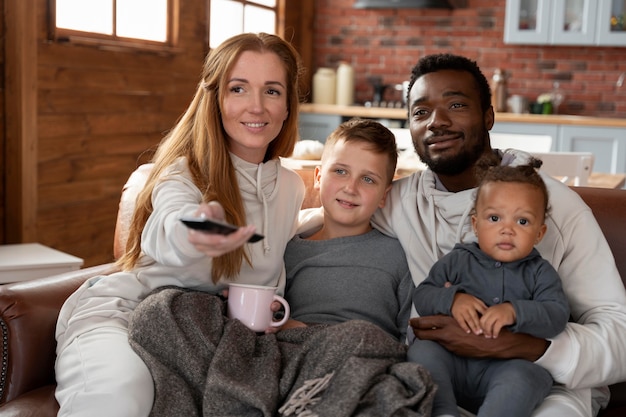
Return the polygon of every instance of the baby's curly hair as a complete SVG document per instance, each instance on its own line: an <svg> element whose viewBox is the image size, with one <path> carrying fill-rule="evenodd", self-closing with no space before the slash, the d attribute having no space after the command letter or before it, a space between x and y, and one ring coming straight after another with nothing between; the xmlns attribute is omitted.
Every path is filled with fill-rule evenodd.
<svg viewBox="0 0 626 417"><path fill-rule="evenodd" d="M474 207L482 188L485 184L495 182L507 182L528 184L539 189L544 199L544 216L547 216L549 212L549 195L545 183L539 174L537 170L542 165L542 161L537 158L531 157L527 164L514 166L494 164L493 158L484 158L476 162L476 175L479 183L474 196Z"/></svg>

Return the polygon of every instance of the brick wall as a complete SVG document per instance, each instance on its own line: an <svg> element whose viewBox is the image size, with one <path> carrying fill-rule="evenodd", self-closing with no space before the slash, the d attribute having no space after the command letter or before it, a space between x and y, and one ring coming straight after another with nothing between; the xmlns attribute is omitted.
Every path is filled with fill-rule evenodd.
<svg viewBox="0 0 626 417"><path fill-rule="evenodd" d="M621 72L626 71L626 47L546 46L507 45L503 42L505 7L505 0L467 0L467 7L453 10L425 9L382 9L366 10L353 8L354 0L316 0L314 32L314 67L311 74L319 67L336 67L340 60L347 60L355 69L356 102L362 103L371 98L374 91L368 77L381 75L384 84L395 85L409 78L411 68L420 57L432 53L447 52L465 55L478 62L486 76L490 79L496 68L504 68L510 75L508 82L509 94L519 94L534 100L539 94L551 91L554 81L559 81L566 95L565 103L561 107L561 113L606 117L626 117L626 84L618 89L615 84ZM401 93L389 88L385 92L385 100L401 100Z"/></svg>

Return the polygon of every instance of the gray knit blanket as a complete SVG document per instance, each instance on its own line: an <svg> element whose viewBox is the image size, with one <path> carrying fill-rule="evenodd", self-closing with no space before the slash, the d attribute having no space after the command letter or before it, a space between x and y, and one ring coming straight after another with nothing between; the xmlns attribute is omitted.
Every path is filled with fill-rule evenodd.
<svg viewBox="0 0 626 417"><path fill-rule="evenodd" d="M331 326L322 325L280 331L276 334L258 335L236 320L225 317L225 303L219 298L206 293L169 287L155 291L140 304L132 315L129 327L130 344L149 367L155 383L155 401L151 413L152 417L199 416L241 417L250 416L280 417L405 416L430 416L435 386L426 370L419 365L405 362L406 347L373 324L363 321L353 321Z"/></svg>

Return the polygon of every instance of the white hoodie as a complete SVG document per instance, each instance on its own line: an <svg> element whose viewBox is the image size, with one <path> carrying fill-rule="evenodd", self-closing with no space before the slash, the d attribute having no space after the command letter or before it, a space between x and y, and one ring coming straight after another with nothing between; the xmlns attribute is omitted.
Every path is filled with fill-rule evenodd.
<svg viewBox="0 0 626 417"><path fill-rule="evenodd" d="M188 229L178 220L182 217L193 215L202 201L202 194L193 182L185 158L181 158L165 171L162 181L155 186L152 195L153 211L147 221L141 238L142 256L135 270L90 279L68 298L61 310L56 328L57 353L61 352L76 336L98 327L110 326L127 329L130 315L140 301L156 288L171 285L216 293L227 286L227 281L223 279L216 284L212 284L211 275L212 259L197 251L187 239ZM231 154L236 171L237 179L244 203L247 223L256 225L257 232L265 236L263 241L245 245L253 266L243 262L237 282L278 287L279 293L283 293L285 284L285 271L283 257L286 245L295 233L297 217L304 197L304 185L298 174L281 166L278 159L261 164L251 164Z"/></svg>

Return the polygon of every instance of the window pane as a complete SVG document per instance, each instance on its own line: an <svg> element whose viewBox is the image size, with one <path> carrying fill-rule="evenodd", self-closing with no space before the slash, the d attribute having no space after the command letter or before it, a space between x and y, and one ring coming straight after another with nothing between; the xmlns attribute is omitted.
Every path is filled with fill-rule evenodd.
<svg viewBox="0 0 626 417"><path fill-rule="evenodd" d="M255 33L262 32L273 34L275 33L275 12L270 10L248 5L245 7L244 24L244 32L251 32Z"/></svg>
<svg viewBox="0 0 626 417"><path fill-rule="evenodd" d="M118 36L163 42L167 41L167 0L117 0L117 24L116 31Z"/></svg>
<svg viewBox="0 0 626 417"><path fill-rule="evenodd" d="M242 3L228 0L211 0L210 23L210 47L214 48L230 37L243 32L243 7Z"/></svg>
<svg viewBox="0 0 626 417"><path fill-rule="evenodd" d="M610 30L613 32L622 32L626 31L626 21L625 17L626 7L626 0L613 0L611 9L612 11L610 19ZM605 22L602 23L605 24Z"/></svg>
<svg viewBox="0 0 626 417"><path fill-rule="evenodd" d="M563 31L576 32L581 32L583 29L583 20L585 19L584 12L585 5L583 0L570 0L566 2L565 9L564 24Z"/></svg>
<svg viewBox="0 0 626 417"><path fill-rule="evenodd" d="M112 35L113 33L113 8L111 0L56 0L56 26L61 28Z"/></svg>
<svg viewBox="0 0 626 417"><path fill-rule="evenodd" d="M250 2L258 4L263 5L270 7L275 7L276 5L276 0L250 0Z"/></svg>

